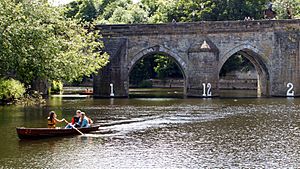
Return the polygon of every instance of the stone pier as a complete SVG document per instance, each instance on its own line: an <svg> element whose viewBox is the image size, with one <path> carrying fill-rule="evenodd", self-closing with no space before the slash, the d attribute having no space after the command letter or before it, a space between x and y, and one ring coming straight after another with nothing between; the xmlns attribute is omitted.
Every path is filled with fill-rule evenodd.
<svg viewBox="0 0 300 169"><path fill-rule="evenodd" d="M101 30L105 47L105 51L110 54L110 63L104 68L100 70L98 75L94 79L94 95L97 97L110 97L111 90L110 83L114 85L114 97L128 97L129 81L129 74L135 64L144 57L156 54L163 54L173 58L181 69L184 76L184 94L189 97L215 97L219 96L219 72L226 61L233 55L238 53L249 59L254 66L258 74L258 90L262 96L288 96L286 95L300 96L300 20L258 20L256 21L233 21L211 22L179 23L157 24L108 25L98 25L96 28Z"/></svg>

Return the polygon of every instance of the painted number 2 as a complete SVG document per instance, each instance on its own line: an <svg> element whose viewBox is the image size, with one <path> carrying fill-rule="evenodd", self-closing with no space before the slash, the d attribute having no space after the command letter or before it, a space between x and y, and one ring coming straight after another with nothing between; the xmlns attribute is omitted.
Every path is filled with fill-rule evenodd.
<svg viewBox="0 0 300 169"><path fill-rule="evenodd" d="M287 89L287 94L285 95L290 96L294 96L294 92L293 89L294 87L292 83L288 83L287 85L288 91Z"/></svg>
<svg viewBox="0 0 300 169"><path fill-rule="evenodd" d="M205 84L207 83L203 83L203 95L204 97L208 96L208 97L212 96L211 87L212 87L210 83Z"/></svg>

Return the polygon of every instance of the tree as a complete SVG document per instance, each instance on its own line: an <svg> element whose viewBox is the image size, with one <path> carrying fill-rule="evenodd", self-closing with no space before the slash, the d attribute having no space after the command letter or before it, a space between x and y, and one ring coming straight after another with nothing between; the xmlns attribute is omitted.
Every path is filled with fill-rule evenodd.
<svg viewBox="0 0 300 169"><path fill-rule="evenodd" d="M167 56L157 54L155 55L149 56L142 59L135 65L130 73L130 84L137 86L141 81L150 79L155 78L159 79L174 78L183 78L183 75L180 69L174 60Z"/></svg>
<svg viewBox="0 0 300 169"><path fill-rule="evenodd" d="M152 56L153 57L146 57L141 59L133 68L130 73L130 84L137 86L141 81L149 79L157 77L156 76L156 72L154 71L154 67L157 65L154 60L156 59Z"/></svg>
<svg viewBox="0 0 300 169"><path fill-rule="evenodd" d="M99 36L97 31L90 31L79 24L77 20L65 19L63 15L63 11L59 8L49 6L48 4L38 0L34 1L26 0L20 0L18 3L10 0L0 0L0 7L1 8L0 15L0 77L13 77L28 85L41 80L57 80L72 81L94 73L108 62L108 54L101 54L102 43L97 40ZM89 28L93 29L91 24Z"/></svg>
<svg viewBox="0 0 300 169"><path fill-rule="evenodd" d="M250 17L255 19L259 19L263 18L263 11L267 3L267 0L259 0L255 1L249 0L195 0L178 0L176 4L170 11L168 15L168 20L169 22L173 20L184 22L191 21L203 21L201 20L210 21L235 20L244 20L245 17Z"/></svg>
<svg viewBox="0 0 300 169"><path fill-rule="evenodd" d="M134 3L130 0L102 0L104 1L98 0L77 0L65 6L65 13L66 17L80 19L83 23L84 21L91 22L97 20L97 23L102 24L113 24L144 23L148 23L148 11L144 9L142 3Z"/></svg>
<svg viewBox="0 0 300 169"><path fill-rule="evenodd" d="M254 70L255 68L254 66L248 59L241 55L236 53L227 60L221 69L219 73L219 76L226 76L227 73L238 70L239 71L243 72L247 72L251 70Z"/></svg>
<svg viewBox="0 0 300 169"><path fill-rule="evenodd" d="M154 69L157 74L157 76L159 79L172 78L183 78L183 77L182 73L180 69L174 60L173 61L170 57L161 55L156 55L155 58L155 62L157 66Z"/></svg>
<svg viewBox="0 0 300 169"><path fill-rule="evenodd" d="M65 13L66 17L70 18L74 18L79 20L83 22L87 21L88 22L92 22L98 15L98 10L97 3L93 0L76 0L78 1L74 1L69 4L65 6Z"/></svg>
<svg viewBox="0 0 300 169"><path fill-rule="evenodd" d="M142 4L140 3L134 3L133 4L131 0L117 0L107 5L102 14L98 16L97 21L100 24L124 24L143 23L147 23L148 21L148 12L142 8Z"/></svg>
<svg viewBox="0 0 300 169"><path fill-rule="evenodd" d="M176 3L176 1L170 0L142 0L141 2L143 7L145 11L148 11L148 15L149 19L148 22L151 23L164 23L168 22L168 14L172 8Z"/></svg>
<svg viewBox="0 0 300 169"><path fill-rule="evenodd" d="M300 17L300 1L298 0L275 0L273 3L274 9L277 13L277 17L280 19L299 19Z"/></svg>

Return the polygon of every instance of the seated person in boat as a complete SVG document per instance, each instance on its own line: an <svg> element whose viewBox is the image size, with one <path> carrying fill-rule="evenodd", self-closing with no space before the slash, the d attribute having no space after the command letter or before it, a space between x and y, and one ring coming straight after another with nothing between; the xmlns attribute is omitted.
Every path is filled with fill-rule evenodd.
<svg viewBox="0 0 300 169"><path fill-rule="evenodd" d="M93 120L90 118L85 114L86 119L87 118L89 125L92 125L93 124Z"/></svg>
<svg viewBox="0 0 300 169"><path fill-rule="evenodd" d="M48 121L48 128L55 128L56 127L56 123L58 122L62 122L66 119L60 119L62 120L57 119L57 116L55 112L53 111L52 110L49 114Z"/></svg>
<svg viewBox="0 0 300 169"><path fill-rule="evenodd" d="M81 111L79 110L77 110L76 113L76 115L72 118L71 123L70 123L64 128L68 128L79 127L79 125L77 124L79 121L81 115Z"/></svg>
<svg viewBox="0 0 300 169"><path fill-rule="evenodd" d="M90 118L86 116L88 120L88 122L90 125L93 124L93 120Z"/></svg>
<svg viewBox="0 0 300 169"><path fill-rule="evenodd" d="M85 115L84 115L87 120L88 120L88 124L90 125L93 124L93 120L87 116L86 113L83 112ZM79 111L81 114L81 111L80 110L76 110ZM79 116L80 118L80 115Z"/></svg>
<svg viewBox="0 0 300 169"><path fill-rule="evenodd" d="M87 117L86 117L84 112L81 112L80 118L78 123L75 124L79 125L80 128L86 128L90 127L89 121Z"/></svg>

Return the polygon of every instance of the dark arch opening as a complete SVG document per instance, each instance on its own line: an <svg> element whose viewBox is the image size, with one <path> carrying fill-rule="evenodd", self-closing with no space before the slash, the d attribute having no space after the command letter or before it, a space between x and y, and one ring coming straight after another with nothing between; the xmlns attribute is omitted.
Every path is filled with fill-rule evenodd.
<svg viewBox="0 0 300 169"><path fill-rule="evenodd" d="M230 56L223 65L219 73L219 81L220 97L254 97L269 96L269 76L268 71L266 66L263 62L258 55L250 50L242 50Z"/></svg>
<svg viewBox="0 0 300 169"><path fill-rule="evenodd" d="M144 56L137 61L132 66L129 71L129 97L134 98L138 97L161 98L180 98L184 97L185 80L185 76L184 72L181 67L176 60L172 57L164 53L152 53Z"/></svg>

